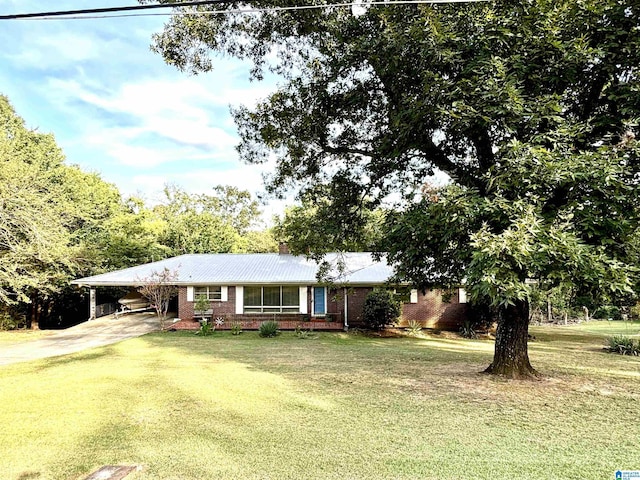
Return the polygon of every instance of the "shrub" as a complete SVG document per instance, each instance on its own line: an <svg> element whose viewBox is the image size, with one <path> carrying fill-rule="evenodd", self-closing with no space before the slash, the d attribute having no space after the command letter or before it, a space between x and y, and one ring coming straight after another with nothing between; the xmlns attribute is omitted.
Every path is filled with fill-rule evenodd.
<svg viewBox="0 0 640 480"><path fill-rule="evenodd" d="M19 309L12 306L0 305L0 331L8 330L12 330L19 329L27 327L27 323L24 312L21 312Z"/></svg>
<svg viewBox="0 0 640 480"><path fill-rule="evenodd" d="M268 321L262 322L259 328L259 336L267 338L276 336L280 333L278 327L277 321L270 320Z"/></svg>
<svg viewBox="0 0 640 480"><path fill-rule="evenodd" d="M423 327L421 322L417 320L412 319L408 321L408 325L405 329L409 334L410 335L417 335L421 332Z"/></svg>
<svg viewBox="0 0 640 480"><path fill-rule="evenodd" d="M393 293L382 289L374 289L369 293L365 299L363 310L363 322L366 328L374 330L379 330L383 329L387 326L394 325L400 315L401 311L400 305L394 297Z"/></svg>
<svg viewBox="0 0 640 480"><path fill-rule="evenodd" d="M608 306L602 306L597 308L593 314L593 319L603 319L622 320L622 313L619 307L610 305Z"/></svg>
<svg viewBox="0 0 640 480"><path fill-rule="evenodd" d="M608 339L608 345L607 350L612 353L617 353L623 355L640 356L640 340L635 341L631 338L626 336L618 335L619 336L614 336Z"/></svg>
<svg viewBox="0 0 640 480"><path fill-rule="evenodd" d="M198 296L194 304L194 314L198 314L204 318L204 315L206 311L210 308L210 303L208 299L203 296Z"/></svg>
<svg viewBox="0 0 640 480"><path fill-rule="evenodd" d="M230 330L232 335L238 335L242 333L243 332L242 328L242 324L238 321L233 321L231 324Z"/></svg>
<svg viewBox="0 0 640 480"><path fill-rule="evenodd" d="M200 327L198 331L195 332L196 335L207 336L213 334L215 331L215 325L205 320L203 320Z"/></svg>
<svg viewBox="0 0 640 480"><path fill-rule="evenodd" d="M473 339L477 338L477 334L476 332L474 323L470 320L466 318L463 324L460 329L460 333L462 337L466 338Z"/></svg>
<svg viewBox="0 0 640 480"><path fill-rule="evenodd" d="M23 323L13 317L10 313L6 312L0 312L0 331L10 330L14 330L20 327Z"/></svg>
<svg viewBox="0 0 640 480"><path fill-rule="evenodd" d="M475 302L477 303L468 304L468 317L473 319L472 323L475 331L478 332L485 332L489 331L496 320L498 315L496 307L480 302Z"/></svg>
<svg viewBox="0 0 640 480"><path fill-rule="evenodd" d="M315 336L313 333L313 329L304 329L299 323L296 327L295 331L295 335L300 339L305 339L314 338Z"/></svg>

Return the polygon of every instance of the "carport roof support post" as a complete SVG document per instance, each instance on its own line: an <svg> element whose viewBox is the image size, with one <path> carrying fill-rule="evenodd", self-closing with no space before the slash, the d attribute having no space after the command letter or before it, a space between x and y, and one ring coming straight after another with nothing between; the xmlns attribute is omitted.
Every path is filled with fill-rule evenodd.
<svg viewBox="0 0 640 480"><path fill-rule="evenodd" d="M95 287L90 287L89 294L89 320L95 320L96 318L96 291Z"/></svg>

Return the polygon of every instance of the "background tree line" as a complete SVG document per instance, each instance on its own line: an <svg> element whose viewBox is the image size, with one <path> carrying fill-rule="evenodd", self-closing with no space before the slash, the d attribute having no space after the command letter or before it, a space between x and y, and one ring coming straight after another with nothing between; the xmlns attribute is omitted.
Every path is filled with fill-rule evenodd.
<svg viewBox="0 0 640 480"><path fill-rule="evenodd" d="M53 327L86 320L87 304L82 292L69 286L69 280L189 253L266 252L278 250L271 231L264 228L258 203L249 192L226 186L214 186L209 194L191 194L174 185L165 186L160 203L150 206L139 198L122 196L116 186L104 181L96 173L88 173L67 163L53 136L27 128L6 97L0 95L0 324L10 328L17 325Z"/></svg>

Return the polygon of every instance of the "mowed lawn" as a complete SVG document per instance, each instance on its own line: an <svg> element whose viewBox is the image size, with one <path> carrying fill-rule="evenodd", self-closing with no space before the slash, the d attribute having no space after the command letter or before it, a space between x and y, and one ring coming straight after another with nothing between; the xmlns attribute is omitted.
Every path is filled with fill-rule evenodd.
<svg viewBox="0 0 640 480"><path fill-rule="evenodd" d="M0 479L79 479L106 464L138 465L142 468L126 479L503 479L613 479L616 469L640 470L640 359L604 353L602 348L609 333L639 334L640 324L592 322L578 326L530 328L537 339L529 344L532 362L545 376L538 381L508 381L478 373L492 361L493 343L489 340L463 340L446 334L417 338L379 338L333 333L302 340L287 332L275 339L262 339L253 331L235 337L226 332L203 338L182 332L155 334L77 354L0 368Z"/></svg>

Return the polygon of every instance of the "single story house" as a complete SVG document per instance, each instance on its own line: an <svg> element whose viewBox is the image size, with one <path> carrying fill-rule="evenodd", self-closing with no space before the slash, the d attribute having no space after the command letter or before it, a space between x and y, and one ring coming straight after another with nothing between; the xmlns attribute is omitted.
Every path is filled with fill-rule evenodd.
<svg viewBox="0 0 640 480"><path fill-rule="evenodd" d="M290 255L285 245L278 253L256 254L188 254L108 273L75 280L72 284L90 288L90 319L96 318L96 287L139 287L144 279L167 268L170 272L177 272L177 279L173 282L178 289L177 312L181 325L196 325L195 301L201 296L209 301L208 315L214 319L221 318L225 320L223 328L228 328L233 321L241 322L243 329L258 328L262 321L276 319L283 329L293 329L302 322L312 321L315 329L337 330L361 326L364 301L367 294L376 287L390 287L388 281L394 272L384 259L375 260L370 253L344 253L327 255L326 260L332 265L342 264L334 281L327 285L317 282L318 265L305 257ZM407 285L400 285L395 287L403 299L402 323L417 319L426 327L444 329L458 329L467 313L466 296L463 289L445 292L438 290L419 291Z"/></svg>

